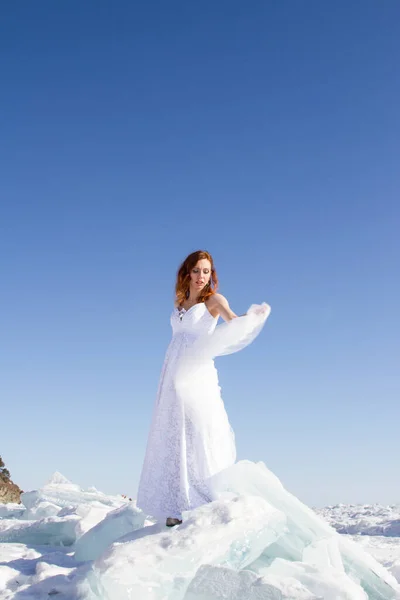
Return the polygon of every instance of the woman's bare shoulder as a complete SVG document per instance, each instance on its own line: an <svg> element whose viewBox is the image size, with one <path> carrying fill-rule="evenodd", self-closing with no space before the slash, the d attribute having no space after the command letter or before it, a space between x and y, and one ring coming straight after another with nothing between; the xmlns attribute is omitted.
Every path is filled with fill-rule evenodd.
<svg viewBox="0 0 400 600"><path fill-rule="evenodd" d="M215 293L209 297L206 302L210 307L214 307L223 305L228 303L227 299L221 294L219 293Z"/></svg>
<svg viewBox="0 0 400 600"><path fill-rule="evenodd" d="M220 315L225 321L229 321L237 316L231 309L229 305L228 300L221 294L214 293L206 302L207 307L213 316L217 316Z"/></svg>

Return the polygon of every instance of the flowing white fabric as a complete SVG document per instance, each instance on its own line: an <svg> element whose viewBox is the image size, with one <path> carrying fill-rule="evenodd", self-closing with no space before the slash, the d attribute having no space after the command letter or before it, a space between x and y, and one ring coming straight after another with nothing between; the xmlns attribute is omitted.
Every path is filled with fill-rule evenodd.
<svg viewBox="0 0 400 600"><path fill-rule="evenodd" d="M166 353L152 419L138 492L137 506L149 515L159 519L167 517L181 518L183 511L192 509L211 500L206 481L209 477L234 464L236 457L235 437L227 416L221 396L217 373L213 359L218 356L238 351L250 343L260 332L270 312L269 305L252 305L247 314L216 327L217 319L212 316L204 303L198 303L187 311L175 309L171 316L173 336Z"/></svg>

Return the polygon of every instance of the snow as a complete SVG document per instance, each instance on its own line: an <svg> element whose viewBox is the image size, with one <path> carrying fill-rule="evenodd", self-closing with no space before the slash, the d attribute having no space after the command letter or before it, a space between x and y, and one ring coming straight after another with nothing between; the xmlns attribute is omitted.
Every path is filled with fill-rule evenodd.
<svg viewBox="0 0 400 600"><path fill-rule="evenodd" d="M25 509L21 504L10 503L8 504L0 504L0 519L7 518L13 518L21 516Z"/></svg>
<svg viewBox="0 0 400 600"><path fill-rule="evenodd" d="M214 497L218 498L221 493L228 492L262 496L275 507L283 511L287 518L287 530L279 539L277 543L266 548L257 561L257 568L268 567L273 570L277 557L294 561L303 561L312 565L319 564L327 570L334 569L347 574L349 578L360 581L362 588L373 598L388 598L387 588L398 589L394 577L383 568L368 554L349 540L343 538L314 512L283 488L280 482L266 467L263 463L255 464L248 461L241 461L213 477L210 486Z"/></svg>
<svg viewBox="0 0 400 600"><path fill-rule="evenodd" d="M386 600L400 598L400 540L398 528L399 506L383 507L376 505L327 507L316 512L308 508L283 488L279 480L261 463L242 461L212 478L209 484L212 502L184 514L182 526L169 529L163 524L150 521L134 504L121 496L108 496L94 488L84 490L56 472L41 489L23 494L23 505L0 505L0 600L39 600L55 597L59 600L365 600ZM358 535L341 535L337 531L356 532Z"/></svg>
<svg viewBox="0 0 400 600"><path fill-rule="evenodd" d="M137 598L144 600L160 600L166 598L183 598L185 590L201 564L221 564L237 569L243 568L257 558L265 546L275 541L283 530L285 523L283 514L271 508L262 498L244 497L237 497L205 505L192 512L179 529L166 532L164 526L155 525L146 532L140 532L124 538L121 543L115 545L95 563L84 584L80 589L81 597L85 599L111 597L115 600L133 600Z"/></svg>
<svg viewBox="0 0 400 600"><path fill-rule="evenodd" d="M2 519L0 522L0 543L20 543L24 544L57 545L70 546L75 542L76 538L75 529L77 521L79 517L71 515L64 517L50 517L32 521L22 521L17 519L11 520L6 520Z"/></svg>
<svg viewBox="0 0 400 600"><path fill-rule="evenodd" d="M45 485L46 487L54 485L58 486L61 485L71 487L76 490L80 492L80 487L75 484L74 484L58 471L55 471L46 483Z"/></svg>
<svg viewBox="0 0 400 600"><path fill-rule="evenodd" d="M117 509L108 513L103 520L98 523L81 536L77 541L75 545L75 560L82 561L94 560L101 556L111 544L129 533L133 532L144 527L145 515L130 503Z"/></svg>
<svg viewBox="0 0 400 600"><path fill-rule="evenodd" d="M272 576L262 577L248 570L243 570L235 572L227 568L204 565L200 568L190 584L185 596L185 600L225 600L229 597L229 600L287 600L295 598L299 600L318 600L318 598L298 581L290 577L281 578Z"/></svg>
<svg viewBox="0 0 400 600"><path fill-rule="evenodd" d="M400 505L381 506L376 504L374 505L347 505L349 506L338 505L319 510L318 513L322 516L340 533L379 536L400 537Z"/></svg>
<svg viewBox="0 0 400 600"><path fill-rule="evenodd" d="M380 563L400 582L400 537L375 536L361 535L349 536L351 539L363 548L369 553Z"/></svg>
<svg viewBox="0 0 400 600"><path fill-rule="evenodd" d="M32 509L37 506L39 502L46 502L57 505L59 507L67 507L85 504L91 504L96 501L103 505L109 506L113 508L123 504L123 498L119 496L108 496L92 488L88 490L84 491L77 485L70 482L64 477L60 473L56 472L50 479L42 489L26 492L21 495L21 500L26 509Z"/></svg>

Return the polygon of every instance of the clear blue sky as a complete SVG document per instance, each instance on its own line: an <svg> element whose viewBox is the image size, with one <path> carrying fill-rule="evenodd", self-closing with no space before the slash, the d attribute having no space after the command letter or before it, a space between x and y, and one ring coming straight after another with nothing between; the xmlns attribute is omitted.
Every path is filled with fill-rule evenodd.
<svg viewBox="0 0 400 600"><path fill-rule="evenodd" d="M269 301L273 312L262 335L247 350L218 360L223 396L237 439L239 458L264 461L298 497L313 505L341 502L400 501L398 473L399 439L400 280L399 276L400 38L400 5L397 0L309 1L128 2L24 1L5 4L1 9L0 182L0 401L0 451L16 482L26 489L40 486L56 469L83 486L93 485L107 492L135 495L163 356L169 340L175 273L180 261L191 251L203 247L214 254L223 292L236 312L244 312L252 302Z"/></svg>

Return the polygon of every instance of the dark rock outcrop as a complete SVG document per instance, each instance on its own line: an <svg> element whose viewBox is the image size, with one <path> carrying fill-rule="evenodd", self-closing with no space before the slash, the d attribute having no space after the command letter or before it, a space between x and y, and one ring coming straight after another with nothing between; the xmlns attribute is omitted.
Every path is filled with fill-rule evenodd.
<svg viewBox="0 0 400 600"><path fill-rule="evenodd" d="M15 484L11 481L3 482L5 481L0 480L0 503L20 503L20 497L22 490Z"/></svg>
<svg viewBox="0 0 400 600"><path fill-rule="evenodd" d="M10 471L6 467L4 461L0 455L0 503L6 504L9 503L21 503L20 496L22 491L11 479Z"/></svg>

